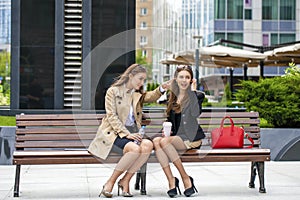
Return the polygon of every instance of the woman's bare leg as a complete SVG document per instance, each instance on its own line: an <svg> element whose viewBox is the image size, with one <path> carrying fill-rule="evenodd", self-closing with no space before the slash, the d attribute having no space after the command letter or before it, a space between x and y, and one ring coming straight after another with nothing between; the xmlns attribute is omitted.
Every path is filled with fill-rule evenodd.
<svg viewBox="0 0 300 200"><path fill-rule="evenodd" d="M169 164L169 159L168 157L162 148L160 144L162 137L158 137L153 139L154 148L155 150L156 156L167 178L169 185L169 187L170 189L175 188L175 177L174 177Z"/></svg>
<svg viewBox="0 0 300 200"><path fill-rule="evenodd" d="M140 145L140 155L127 171L124 176L120 181L119 183L123 186L123 192L128 192L129 194L129 183L132 177L135 173L136 171L140 169L145 162L147 162L148 159L153 149L153 144L150 140L146 139L143 139Z"/></svg>
<svg viewBox="0 0 300 200"><path fill-rule="evenodd" d="M107 191L111 192L114 185L117 179L124 171L128 170L140 155L140 146L132 142L130 142L125 145L124 150L123 149L124 154L120 160L119 161L113 172L113 173L106 183L104 189Z"/></svg>
<svg viewBox="0 0 300 200"><path fill-rule="evenodd" d="M173 136L169 137L164 137L160 142L160 144L162 148L166 154L173 163L179 172L183 181L185 189L188 188L190 188L192 185L189 176L186 172L183 165L181 160L177 151L180 150L186 150L186 147L184 143L180 137L176 136Z"/></svg>

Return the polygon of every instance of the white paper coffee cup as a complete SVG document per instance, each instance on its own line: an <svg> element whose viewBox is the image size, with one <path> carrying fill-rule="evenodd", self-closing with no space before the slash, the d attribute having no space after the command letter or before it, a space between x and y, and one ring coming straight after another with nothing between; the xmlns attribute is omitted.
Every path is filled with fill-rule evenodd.
<svg viewBox="0 0 300 200"><path fill-rule="evenodd" d="M163 125L163 129L165 137L169 137L171 132L172 124L171 122L164 122Z"/></svg>

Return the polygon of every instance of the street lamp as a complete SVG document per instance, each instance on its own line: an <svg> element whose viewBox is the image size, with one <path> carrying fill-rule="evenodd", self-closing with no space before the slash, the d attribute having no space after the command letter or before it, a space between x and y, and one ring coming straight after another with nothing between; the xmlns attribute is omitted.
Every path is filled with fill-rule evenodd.
<svg viewBox="0 0 300 200"><path fill-rule="evenodd" d="M196 85L196 89L199 90L200 88L199 73L199 49L202 45L201 42L203 37L201 36L192 36L194 37L192 38L197 40L197 46L195 50L195 71Z"/></svg>

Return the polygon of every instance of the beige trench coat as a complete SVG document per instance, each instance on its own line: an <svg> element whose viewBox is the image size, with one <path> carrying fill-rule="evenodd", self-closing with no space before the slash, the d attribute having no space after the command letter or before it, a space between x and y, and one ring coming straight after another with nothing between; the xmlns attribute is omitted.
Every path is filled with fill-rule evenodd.
<svg viewBox="0 0 300 200"><path fill-rule="evenodd" d="M142 104L156 101L162 94L158 87L153 91L147 92L142 95L141 93L135 92L128 98L127 89L123 86L114 86L109 88L106 94L105 98L105 102L106 116L104 117L95 137L89 146L88 151L92 154L102 159L106 159L112 148L114 142L118 135L122 138L127 136L130 132L125 128L125 123L130 111L130 106L132 101L134 115L138 128L142 127L141 126L142 116Z"/></svg>

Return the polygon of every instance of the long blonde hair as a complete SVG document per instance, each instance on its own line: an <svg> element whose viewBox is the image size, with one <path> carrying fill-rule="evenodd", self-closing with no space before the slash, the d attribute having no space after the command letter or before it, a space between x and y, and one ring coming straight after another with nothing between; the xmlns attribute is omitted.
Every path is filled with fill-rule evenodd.
<svg viewBox="0 0 300 200"><path fill-rule="evenodd" d="M193 80L193 72L191 67L189 66L178 66L174 74L174 78L176 78L172 81L170 91L171 89L170 94L168 102L166 111L167 115L169 115L171 110L173 110L177 113L179 113L188 105L189 101L189 92L191 92L191 86L192 82L191 80L191 82L188 89L186 91L183 98L182 103L181 101L179 105L177 102L177 98L179 94L179 87L176 81L175 80L177 77L179 72L183 71L184 70L190 73L191 78L192 81Z"/></svg>
<svg viewBox="0 0 300 200"><path fill-rule="evenodd" d="M133 76L139 73L145 73L147 72L145 67L139 64L132 64L132 65L128 67L124 73L117 77L115 82L111 85L114 86L120 86L127 83L129 80L129 75L132 74ZM142 86L139 91L140 92L142 92Z"/></svg>

